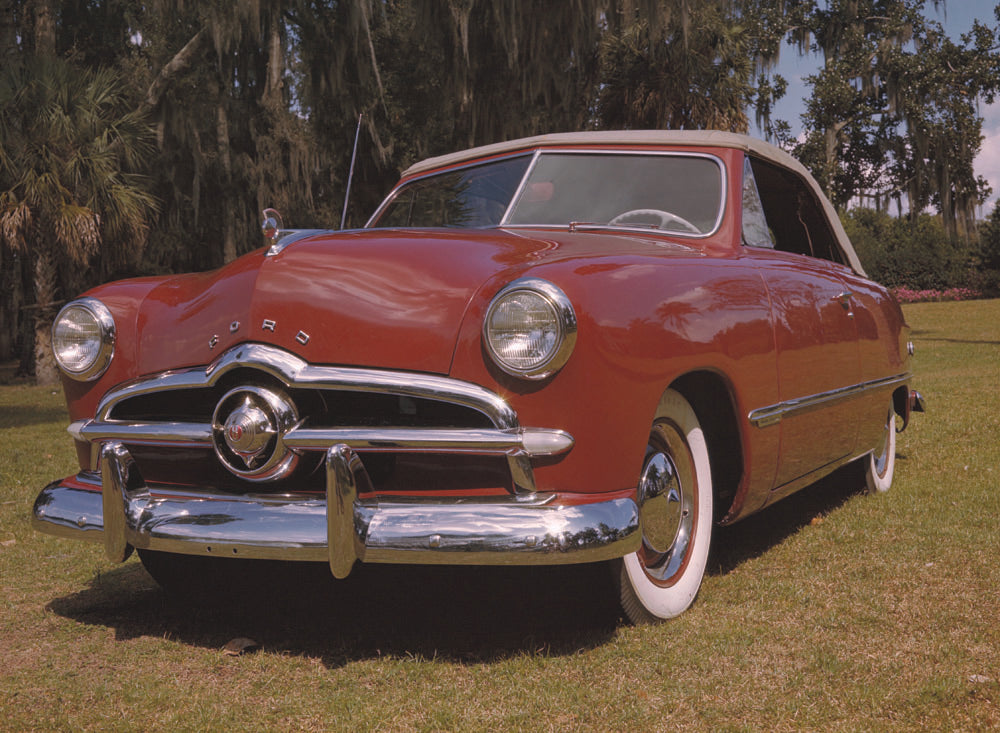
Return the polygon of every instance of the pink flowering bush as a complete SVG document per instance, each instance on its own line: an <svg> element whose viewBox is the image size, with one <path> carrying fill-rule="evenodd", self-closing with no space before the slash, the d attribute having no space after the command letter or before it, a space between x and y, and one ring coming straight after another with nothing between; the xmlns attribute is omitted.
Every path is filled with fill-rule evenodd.
<svg viewBox="0 0 1000 733"><path fill-rule="evenodd" d="M904 303L971 300L982 297L982 292L966 287L956 287L943 290L933 289L916 290L905 287L898 287L891 289L898 302Z"/></svg>

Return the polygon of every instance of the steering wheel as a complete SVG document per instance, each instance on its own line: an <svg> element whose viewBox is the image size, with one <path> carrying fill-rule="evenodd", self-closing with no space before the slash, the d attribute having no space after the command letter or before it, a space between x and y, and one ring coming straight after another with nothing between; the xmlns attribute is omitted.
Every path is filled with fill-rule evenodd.
<svg viewBox="0 0 1000 733"><path fill-rule="evenodd" d="M626 211L616 216L607 223L611 225L628 225L629 219L641 217L651 217L659 219L659 228L666 229L668 224L673 223L679 224L688 231L697 234L702 234L701 230L690 222L679 215L664 210L642 208L644 209L635 209Z"/></svg>

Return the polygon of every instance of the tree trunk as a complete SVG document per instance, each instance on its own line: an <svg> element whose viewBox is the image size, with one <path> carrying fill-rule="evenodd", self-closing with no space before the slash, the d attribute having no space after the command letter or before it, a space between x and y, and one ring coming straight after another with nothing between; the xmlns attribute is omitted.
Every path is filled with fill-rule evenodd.
<svg viewBox="0 0 1000 733"><path fill-rule="evenodd" d="M52 320L55 314L55 308L57 281L57 267L51 254L46 247L38 247L36 251L34 286L36 301L35 324L35 382L40 385L53 385L59 383L59 372L52 352L51 341Z"/></svg>
<svg viewBox="0 0 1000 733"><path fill-rule="evenodd" d="M209 37L204 28L196 33L185 45L161 70L148 89L141 107L142 111L150 111L156 108L173 79L191 66L197 58L203 43Z"/></svg>
<svg viewBox="0 0 1000 733"><path fill-rule="evenodd" d="M938 184L940 200L940 210L945 233L949 241L954 240L956 236L956 215L951 184L951 180L948 169L946 164L938 161Z"/></svg>
<svg viewBox="0 0 1000 733"><path fill-rule="evenodd" d="M20 308L23 304L22 291L20 287L21 263L21 258L15 258L13 253L5 244L0 244L0 362L13 358L20 320Z"/></svg>
<svg viewBox="0 0 1000 733"><path fill-rule="evenodd" d="M824 129L824 164L822 185L824 192L838 209L847 203L839 200L835 188L836 176L839 160L839 153L838 148L841 131L848 125L849 121L840 121Z"/></svg>
<svg viewBox="0 0 1000 733"><path fill-rule="evenodd" d="M56 28L57 14L54 0L34 0L35 26L35 55L41 57L52 58L56 57Z"/></svg>
<svg viewBox="0 0 1000 733"><path fill-rule="evenodd" d="M234 213L232 197L232 169L228 118L225 105L225 89L220 87L219 98L217 102L217 143L219 158L222 168L223 181L221 186L223 226L223 258L226 263L233 261L237 257L236 247Z"/></svg>
<svg viewBox="0 0 1000 733"><path fill-rule="evenodd" d="M284 69L284 58L280 27L280 20L278 14L274 13L271 18L268 33L268 55L266 83L262 98L263 106L270 111L277 110L282 103L282 77Z"/></svg>
<svg viewBox="0 0 1000 733"><path fill-rule="evenodd" d="M0 68L12 68L19 63L20 57L17 39L18 31L14 18L14 0L0 0Z"/></svg>

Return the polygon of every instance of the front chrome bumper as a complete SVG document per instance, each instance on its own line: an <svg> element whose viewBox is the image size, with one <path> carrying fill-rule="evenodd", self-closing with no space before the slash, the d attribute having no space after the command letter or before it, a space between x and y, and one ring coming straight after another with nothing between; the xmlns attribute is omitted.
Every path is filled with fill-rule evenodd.
<svg viewBox="0 0 1000 733"><path fill-rule="evenodd" d="M110 560L122 562L135 548L196 555L327 562L336 578L346 577L355 562L438 564L523 565L593 562L619 557L639 549L640 539L638 508L632 499L622 498L581 505L556 504L554 494L454 499L358 499L370 486L364 467L352 449L340 443L326 451L326 495L204 495L176 488L147 488L128 450L119 442L109 442L102 447L100 492L57 481L44 489L35 502L33 524L36 529L59 536L103 542Z"/></svg>

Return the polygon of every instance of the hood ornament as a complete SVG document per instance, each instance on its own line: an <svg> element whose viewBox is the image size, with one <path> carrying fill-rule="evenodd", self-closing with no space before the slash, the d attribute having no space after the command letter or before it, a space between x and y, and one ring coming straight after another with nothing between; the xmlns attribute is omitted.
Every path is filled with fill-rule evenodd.
<svg viewBox="0 0 1000 733"><path fill-rule="evenodd" d="M265 208L262 213L264 218L261 224L261 231L270 244L265 256L272 257L278 254L288 246L297 241L317 234L324 233L325 230L313 229L291 230L285 229L281 215L275 208Z"/></svg>
<svg viewBox="0 0 1000 733"><path fill-rule="evenodd" d="M278 239L283 228L283 223L281 215L276 209L271 208L267 208L262 211L264 219L261 225L262 231L266 239L274 242Z"/></svg>

